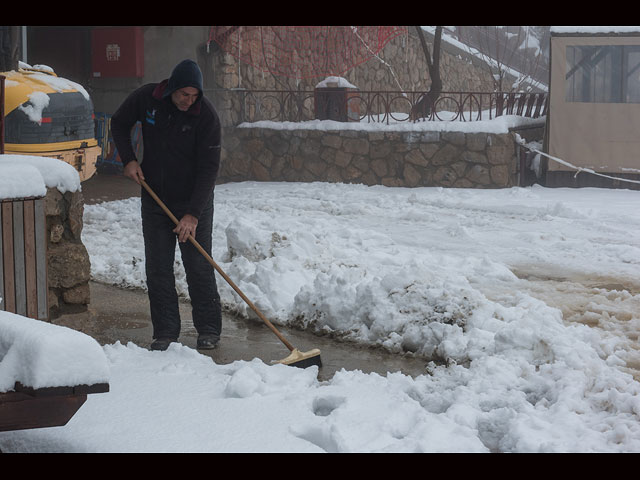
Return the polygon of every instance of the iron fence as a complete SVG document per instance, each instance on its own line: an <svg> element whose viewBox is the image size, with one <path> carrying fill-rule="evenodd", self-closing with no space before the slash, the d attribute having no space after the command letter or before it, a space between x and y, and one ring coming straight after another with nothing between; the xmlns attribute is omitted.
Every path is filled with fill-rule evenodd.
<svg viewBox="0 0 640 480"><path fill-rule="evenodd" d="M237 90L233 93L238 96L240 115L239 122L254 122L266 120L282 122L286 121L299 122L317 119L325 120L352 121L389 124L407 122L434 121L478 121L491 119L504 115L516 115L534 118L546 115L548 96L546 92L524 93L498 92L485 93L481 92L443 92L433 101L426 92L381 91L363 91L343 89L317 89L312 91L258 90Z"/></svg>

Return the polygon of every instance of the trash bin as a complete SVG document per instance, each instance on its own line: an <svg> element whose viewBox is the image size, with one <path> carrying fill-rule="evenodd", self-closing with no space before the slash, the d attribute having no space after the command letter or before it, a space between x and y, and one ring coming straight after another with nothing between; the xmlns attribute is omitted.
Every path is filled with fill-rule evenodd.
<svg viewBox="0 0 640 480"><path fill-rule="evenodd" d="M48 286L46 257L47 244L44 205L44 198L28 198L24 199L4 199L0 201L0 309L5 311L40 320L48 320Z"/></svg>

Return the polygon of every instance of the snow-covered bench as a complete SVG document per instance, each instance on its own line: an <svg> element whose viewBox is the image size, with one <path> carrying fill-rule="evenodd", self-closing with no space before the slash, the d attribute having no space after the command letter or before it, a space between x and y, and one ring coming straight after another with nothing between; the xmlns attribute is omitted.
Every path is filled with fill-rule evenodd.
<svg viewBox="0 0 640 480"><path fill-rule="evenodd" d="M102 347L92 338L78 331L11 313L0 311L0 431L4 431L65 425L86 400L88 394L109 392L109 366Z"/></svg>

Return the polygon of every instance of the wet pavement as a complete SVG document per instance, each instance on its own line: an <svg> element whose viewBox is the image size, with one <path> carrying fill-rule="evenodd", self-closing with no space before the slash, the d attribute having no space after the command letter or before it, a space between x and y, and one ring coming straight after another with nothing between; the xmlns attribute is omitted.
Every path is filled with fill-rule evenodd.
<svg viewBox="0 0 640 480"><path fill-rule="evenodd" d="M125 345L130 342L147 349L151 341L152 329L146 291L125 289L90 281L91 302L86 311L75 313L65 313L51 322L70 327L90 335L103 345L119 342ZM388 353L379 349L363 347L326 336L318 336L308 332L276 326L290 343L303 352L316 348L320 349L322 364L319 373L319 380L329 380L336 371L343 369L378 373L385 376L387 372L400 372L414 376L426 373L426 360ZM200 353L210 356L216 364L225 364L240 360L249 361L257 357L268 364L289 356L289 351L271 330L258 319L241 319L225 313L223 317L223 329L220 344L216 349ZM87 205L140 195L140 187L132 181L120 175L97 174L82 184L82 191ZM186 301L180 304L182 327L179 343L196 349L197 333L193 327L190 304Z"/></svg>

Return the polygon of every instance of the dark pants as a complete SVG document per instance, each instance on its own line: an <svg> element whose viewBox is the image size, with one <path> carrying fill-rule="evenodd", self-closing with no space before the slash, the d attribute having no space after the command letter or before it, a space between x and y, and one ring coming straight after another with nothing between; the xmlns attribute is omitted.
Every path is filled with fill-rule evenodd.
<svg viewBox="0 0 640 480"><path fill-rule="evenodd" d="M175 286L174 266L177 237L173 231L175 224L150 196L142 191L142 223L146 257L145 266L153 332L153 338L179 338L181 324L178 297ZM220 335L222 320L221 305L213 267L191 242L179 243L181 256L185 271L191 303L194 327L199 334L209 334ZM195 238L207 253L211 256L213 213L213 198L198 220ZM167 206L179 220L184 212L178 207Z"/></svg>

